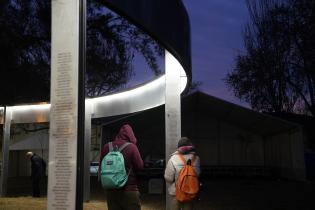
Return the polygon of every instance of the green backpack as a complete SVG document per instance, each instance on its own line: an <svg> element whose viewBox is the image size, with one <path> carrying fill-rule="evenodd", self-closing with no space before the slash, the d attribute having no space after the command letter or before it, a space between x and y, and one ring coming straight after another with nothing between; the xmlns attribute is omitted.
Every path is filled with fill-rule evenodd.
<svg viewBox="0 0 315 210"><path fill-rule="evenodd" d="M105 189L117 189L123 187L126 183L128 179L129 173L127 175L125 168L124 158L121 152L124 149L131 143L128 142L124 144L119 148L113 149L113 147L112 142L109 142L109 153L105 156L101 162L101 179L102 187Z"/></svg>

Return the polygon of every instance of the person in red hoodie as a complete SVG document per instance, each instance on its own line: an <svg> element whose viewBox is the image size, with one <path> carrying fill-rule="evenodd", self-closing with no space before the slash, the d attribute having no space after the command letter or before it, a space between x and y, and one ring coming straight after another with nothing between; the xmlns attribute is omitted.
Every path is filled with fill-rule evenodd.
<svg viewBox="0 0 315 210"><path fill-rule="evenodd" d="M121 147L124 143L128 142L132 143L125 148L122 152L125 162L125 167L127 172L129 172L128 180L125 186L121 189L117 189L107 190L107 205L109 210L140 210L141 208L140 195L137 183L136 173L143 168L143 161L141 157L138 149L136 145L137 141L131 126L128 124L124 124L115 138L113 142L112 140L113 147ZM100 162L109 151L109 145L107 142L102 149L101 153Z"/></svg>

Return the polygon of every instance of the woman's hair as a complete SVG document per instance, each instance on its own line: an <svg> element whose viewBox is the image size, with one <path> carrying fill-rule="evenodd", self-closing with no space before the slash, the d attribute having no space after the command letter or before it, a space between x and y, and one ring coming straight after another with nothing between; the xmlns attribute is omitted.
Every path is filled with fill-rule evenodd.
<svg viewBox="0 0 315 210"><path fill-rule="evenodd" d="M186 137L182 137L178 142L178 148L184 146L192 146L192 143L190 139Z"/></svg>

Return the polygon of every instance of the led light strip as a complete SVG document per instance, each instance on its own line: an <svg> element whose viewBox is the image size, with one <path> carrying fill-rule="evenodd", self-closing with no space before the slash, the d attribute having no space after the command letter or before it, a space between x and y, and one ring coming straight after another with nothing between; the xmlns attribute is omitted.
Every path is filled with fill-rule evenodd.
<svg viewBox="0 0 315 210"><path fill-rule="evenodd" d="M156 107L165 103L165 75L163 75L154 80L137 87L117 93L105 96L87 99L86 98L86 103L90 103L92 106L92 118L106 117L121 114L131 113ZM49 116L50 104L40 104L36 105L7 106L7 109L12 109L12 117L13 123L21 123L44 122L49 122ZM184 91L187 84L187 76L182 66L170 53L166 53L166 56L171 56L171 59L167 59L171 62L170 64L174 70L179 70L181 77L181 92ZM3 124L3 116L0 116L0 123ZM3 113L4 108L0 106L0 113Z"/></svg>

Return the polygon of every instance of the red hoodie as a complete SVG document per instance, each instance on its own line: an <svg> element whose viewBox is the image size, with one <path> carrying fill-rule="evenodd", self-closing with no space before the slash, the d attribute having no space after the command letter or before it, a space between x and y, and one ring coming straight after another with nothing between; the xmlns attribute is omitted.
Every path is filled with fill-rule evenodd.
<svg viewBox="0 0 315 210"><path fill-rule="evenodd" d="M112 143L114 148L115 146L119 147L118 148L127 142L131 142L133 144L128 145L122 152L123 156L124 156L126 172L128 173L130 169L130 173L128 179L128 180L125 186L122 190L127 191L138 191L136 175L136 172L142 169L143 167L143 161L141 157L138 149L136 145L137 141L137 140L130 125L126 124L121 127L121 128L119 132ZM106 144L105 144L101 152L100 163L103 158L109 151L109 147L108 143Z"/></svg>

